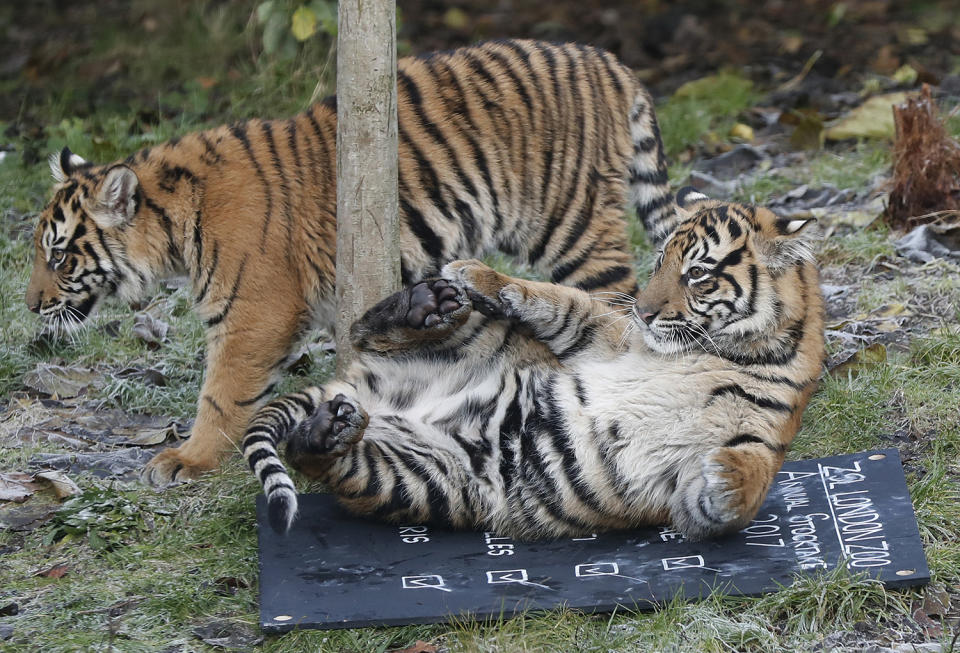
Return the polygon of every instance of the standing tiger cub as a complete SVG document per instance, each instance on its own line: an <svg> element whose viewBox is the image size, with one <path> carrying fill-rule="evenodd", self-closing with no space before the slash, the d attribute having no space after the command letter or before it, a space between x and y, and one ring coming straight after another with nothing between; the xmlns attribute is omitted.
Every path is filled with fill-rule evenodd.
<svg viewBox="0 0 960 653"><path fill-rule="evenodd" d="M801 232L811 220L783 220L766 209L714 201L688 188L677 196L679 226L665 243L650 282L637 298L613 294L608 302L579 289L506 277L474 260L446 264L440 278L424 281L383 300L352 326L351 337L361 355L344 378L272 401L255 416L243 442L244 455L267 492L271 525L281 533L288 529L296 513L296 492L277 454L277 443L287 441L287 458L294 467L325 482L345 506L355 512L402 523L436 522L523 538L569 535L669 521L690 538L705 538L743 527L755 516L793 438L821 370L824 351L822 305L817 270Z"/></svg>
<svg viewBox="0 0 960 653"><path fill-rule="evenodd" d="M241 436L299 337L309 325L333 326L336 206L336 110L332 99L288 120L254 120L190 134L108 165L92 165L66 149L50 162L56 182L53 199L41 215L35 236L35 261L25 303L55 330L66 330L86 319L107 295L138 299L155 280L176 273L188 273L197 311L208 327L206 369L192 436L182 447L161 452L148 465L143 476L157 486L188 479L214 467ZM557 282L588 290L635 291L636 285L623 211L628 198L655 240L670 230L673 213L661 141L650 97L631 72L606 52L591 47L508 40L400 60L398 74L400 241L403 279L407 282L435 274L446 261L500 251L518 256Z"/></svg>

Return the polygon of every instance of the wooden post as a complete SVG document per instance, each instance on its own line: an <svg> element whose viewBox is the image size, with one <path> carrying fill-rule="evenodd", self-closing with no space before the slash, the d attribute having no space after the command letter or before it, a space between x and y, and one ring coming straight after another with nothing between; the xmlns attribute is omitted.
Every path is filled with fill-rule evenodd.
<svg viewBox="0 0 960 653"><path fill-rule="evenodd" d="M349 327L367 308L400 288L398 201L395 0L340 0L338 13L337 90L337 235L336 280L337 317L336 323L337 375L345 371L354 354L349 342Z"/></svg>

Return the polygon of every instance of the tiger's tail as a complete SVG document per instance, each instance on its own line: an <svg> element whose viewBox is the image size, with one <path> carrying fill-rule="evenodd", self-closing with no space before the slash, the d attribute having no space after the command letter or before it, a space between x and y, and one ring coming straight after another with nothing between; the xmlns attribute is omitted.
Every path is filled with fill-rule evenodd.
<svg viewBox="0 0 960 653"><path fill-rule="evenodd" d="M660 131L654 111L652 98L646 90L639 89L629 115L630 128L633 145L633 155L628 164L629 199L653 244L658 247L679 223L680 219L676 214L673 196L670 192L667 163Z"/></svg>
<svg viewBox="0 0 960 653"><path fill-rule="evenodd" d="M298 505L296 488L280 458L277 448L280 442L287 440L297 427L316 411L322 402L322 391L316 387L310 387L299 392L286 395L270 402L260 409L251 421L242 442L243 455L251 469L261 482L267 499L269 523L276 533L285 534L289 529L298 512Z"/></svg>

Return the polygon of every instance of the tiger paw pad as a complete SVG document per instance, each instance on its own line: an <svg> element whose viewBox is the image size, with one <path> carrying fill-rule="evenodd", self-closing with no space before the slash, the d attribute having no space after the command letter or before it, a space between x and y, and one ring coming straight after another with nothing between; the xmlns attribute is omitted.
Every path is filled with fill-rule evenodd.
<svg viewBox="0 0 960 653"><path fill-rule="evenodd" d="M410 290L410 306L405 317L407 326L417 329L427 329L442 328L460 323L471 310L470 303L464 292L445 279L435 279L416 284Z"/></svg>

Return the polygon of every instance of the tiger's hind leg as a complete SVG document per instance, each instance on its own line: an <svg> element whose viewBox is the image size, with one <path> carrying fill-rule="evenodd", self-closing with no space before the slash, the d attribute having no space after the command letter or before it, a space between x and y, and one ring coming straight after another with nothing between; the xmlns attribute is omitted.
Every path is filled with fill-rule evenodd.
<svg viewBox="0 0 960 653"><path fill-rule="evenodd" d="M248 464L261 483L267 498L269 520L276 533L286 533L295 519L298 508L296 488L279 456L278 445L286 441L288 457L298 468L328 467L331 460L346 453L362 436L368 421L366 412L345 394L354 390L349 384L334 382L321 387L312 387L277 398L260 409L251 421L243 440L243 454Z"/></svg>
<svg viewBox="0 0 960 653"><path fill-rule="evenodd" d="M749 441L740 444L713 448L700 462L700 466L692 465L688 473L679 477L671 508L671 517L676 527L688 537L697 540L716 536L746 527L757 513L775 476L783 461L783 453L775 452L763 444Z"/></svg>
<svg viewBox="0 0 960 653"><path fill-rule="evenodd" d="M464 290L443 279L428 279L403 289L383 300L367 311L351 328L351 342L358 350L382 353L402 350L442 341L466 321L472 311L472 305Z"/></svg>

